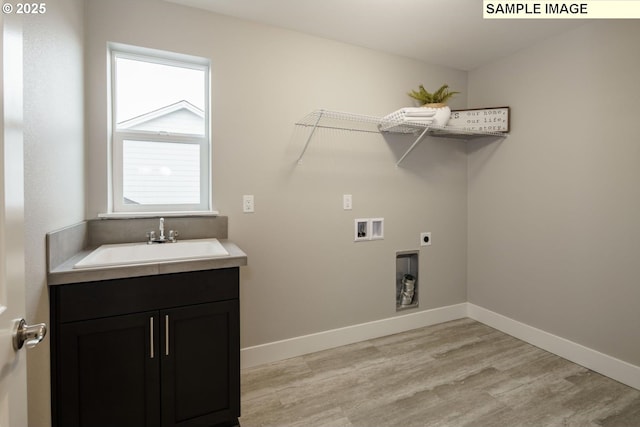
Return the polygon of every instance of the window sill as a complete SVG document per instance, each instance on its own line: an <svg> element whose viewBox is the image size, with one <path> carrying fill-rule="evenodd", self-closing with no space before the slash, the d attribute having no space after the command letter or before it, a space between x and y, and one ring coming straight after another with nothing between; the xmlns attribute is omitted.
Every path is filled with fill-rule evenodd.
<svg viewBox="0 0 640 427"><path fill-rule="evenodd" d="M184 212L120 212L102 213L98 214L98 218L103 219L115 219L138 218L174 217L196 216L200 217L209 216L219 216L219 211L186 211Z"/></svg>

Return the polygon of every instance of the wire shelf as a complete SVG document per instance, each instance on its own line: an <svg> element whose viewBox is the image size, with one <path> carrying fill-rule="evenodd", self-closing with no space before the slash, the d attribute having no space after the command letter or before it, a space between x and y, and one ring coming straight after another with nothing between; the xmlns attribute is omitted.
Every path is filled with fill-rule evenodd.
<svg viewBox="0 0 640 427"><path fill-rule="evenodd" d="M320 109L313 111L294 124L297 126L308 127L312 128L301 154L298 159L299 164L304 155L316 129L335 129L351 131L375 133L387 133L414 134L419 136L397 163L398 166L404 159L417 145L427 135L438 137L461 139L470 139L490 136L502 138L506 137L506 133L486 131L473 131L457 127L443 126L436 126L429 124L358 114Z"/></svg>
<svg viewBox="0 0 640 427"><path fill-rule="evenodd" d="M295 124L301 126L319 128L341 129L342 130L368 132L375 133L379 133L380 118L372 116L335 111L321 110L315 110L304 117Z"/></svg>

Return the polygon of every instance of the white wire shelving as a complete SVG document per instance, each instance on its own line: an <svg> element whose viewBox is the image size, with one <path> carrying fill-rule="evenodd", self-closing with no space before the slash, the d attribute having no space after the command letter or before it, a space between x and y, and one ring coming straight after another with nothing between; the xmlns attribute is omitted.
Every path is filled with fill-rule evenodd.
<svg viewBox="0 0 640 427"><path fill-rule="evenodd" d="M436 126L428 124L398 120L392 120L380 117L320 109L313 111L294 124L298 126L311 128L297 163L300 163L317 129L335 129L360 132L379 133L414 134L417 138L397 162L397 167L413 149L427 136L461 139L468 140L477 138L488 137L506 138L507 134L501 132L481 131L472 131L461 128L446 126Z"/></svg>

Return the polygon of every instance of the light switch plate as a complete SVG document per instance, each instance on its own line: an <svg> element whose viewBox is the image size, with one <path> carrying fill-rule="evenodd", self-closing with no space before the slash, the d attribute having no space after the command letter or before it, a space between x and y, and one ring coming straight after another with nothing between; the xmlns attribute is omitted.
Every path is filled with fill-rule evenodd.
<svg viewBox="0 0 640 427"><path fill-rule="evenodd" d="M343 209L346 210L352 210L352 195L350 194L344 194L343 197Z"/></svg>

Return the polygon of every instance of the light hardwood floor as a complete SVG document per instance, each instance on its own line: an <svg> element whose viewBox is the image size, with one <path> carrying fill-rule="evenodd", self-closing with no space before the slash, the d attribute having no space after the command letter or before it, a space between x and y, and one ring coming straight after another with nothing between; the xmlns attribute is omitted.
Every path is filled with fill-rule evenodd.
<svg viewBox="0 0 640 427"><path fill-rule="evenodd" d="M463 319L242 370L242 427L273 426L311 427L348 426L378 427L397 426L640 426L640 391L622 384L470 319Z"/></svg>

